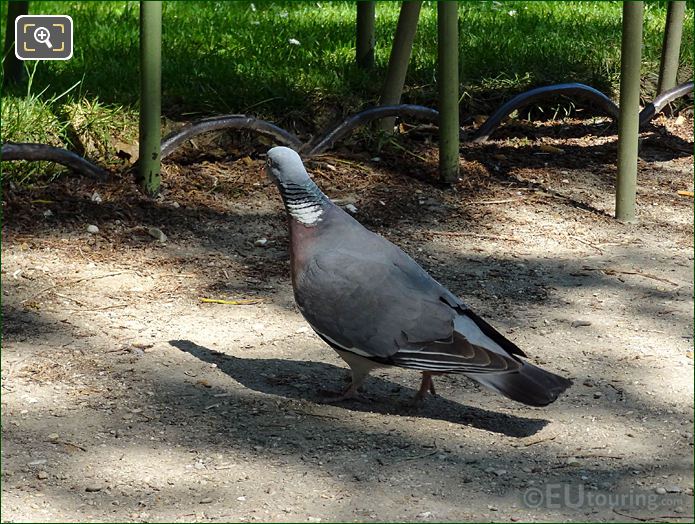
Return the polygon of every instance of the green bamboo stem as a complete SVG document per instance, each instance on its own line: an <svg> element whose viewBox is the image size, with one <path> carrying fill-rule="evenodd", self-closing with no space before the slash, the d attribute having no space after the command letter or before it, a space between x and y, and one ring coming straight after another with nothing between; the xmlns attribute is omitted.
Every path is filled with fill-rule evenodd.
<svg viewBox="0 0 695 524"><path fill-rule="evenodd" d="M139 162L140 178L143 189L148 195L154 195L158 193L161 181L161 152L160 148L161 138L161 39L162 5L160 1L140 1L140 130L139 153Z"/></svg>
<svg viewBox="0 0 695 524"><path fill-rule="evenodd" d="M638 155L640 76L642 33L644 6L644 1L624 1L623 8L620 95L618 131L618 170L616 186L616 219L626 222L635 222L635 207Z"/></svg>
<svg viewBox="0 0 695 524"><path fill-rule="evenodd" d="M417 27L422 1L404 1L402 3L388 66L387 75L381 97L380 105L396 105L400 102ZM395 119L391 118L382 119L381 128L387 132L392 132Z"/></svg>
<svg viewBox="0 0 695 524"><path fill-rule="evenodd" d="M21 82L24 75L23 63L15 55L14 49L15 43L15 19L19 16L28 14L29 6L29 1L12 1L8 3L7 10L6 28L3 58L4 56L3 69L3 84L7 85Z"/></svg>
<svg viewBox="0 0 695 524"><path fill-rule="evenodd" d="M458 1L439 1L437 5L438 9L438 77L439 99L439 171L442 181L448 183L456 182L459 175L459 77L458 62L459 58L458 45Z"/></svg>
<svg viewBox="0 0 695 524"><path fill-rule="evenodd" d="M676 86L683 26L683 22L686 5L686 1L670 1L668 5L661 60L657 94L660 94Z"/></svg>
<svg viewBox="0 0 695 524"><path fill-rule="evenodd" d="M356 61L358 66L363 69L371 69L374 65L375 31L375 1L371 1L359 0L357 4L356 37Z"/></svg>

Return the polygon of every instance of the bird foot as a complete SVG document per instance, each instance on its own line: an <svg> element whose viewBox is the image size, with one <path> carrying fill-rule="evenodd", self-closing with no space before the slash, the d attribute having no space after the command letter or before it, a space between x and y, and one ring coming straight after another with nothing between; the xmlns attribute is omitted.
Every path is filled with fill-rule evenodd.
<svg viewBox="0 0 695 524"><path fill-rule="evenodd" d="M365 402L368 400L360 394L357 389L350 386L343 392L339 393L331 391L321 390L321 402L323 403L330 404L342 402L348 400L355 400Z"/></svg>
<svg viewBox="0 0 695 524"><path fill-rule="evenodd" d="M432 396L436 396L436 392L432 378L432 374L428 372L424 372L421 385L418 391L414 396L407 404L410 408L417 408L421 407L424 403L425 399L428 395L429 392Z"/></svg>
<svg viewBox="0 0 695 524"><path fill-rule="evenodd" d="M428 396L428 392L418 392L410 399L406 402L406 406L410 408L420 408L424 405L425 401ZM436 394L432 392L432 396L436 396Z"/></svg>

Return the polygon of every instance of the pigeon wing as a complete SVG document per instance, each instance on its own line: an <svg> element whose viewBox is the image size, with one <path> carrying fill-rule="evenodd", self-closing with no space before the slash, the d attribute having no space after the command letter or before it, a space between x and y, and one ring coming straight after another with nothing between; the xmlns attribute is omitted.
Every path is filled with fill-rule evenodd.
<svg viewBox="0 0 695 524"><path fill-rule="evenodd" d="M419 346L436 341L451 341L453 336L455 312L448 303L454 297L402 251L380 237L373 235L380 242L376 246L367 245L359 254L342 249L323 250L313 257L299 276L295 292L298 304L305 318L320 335L341 347L367 356L388 359L402 347Z"/></svg>

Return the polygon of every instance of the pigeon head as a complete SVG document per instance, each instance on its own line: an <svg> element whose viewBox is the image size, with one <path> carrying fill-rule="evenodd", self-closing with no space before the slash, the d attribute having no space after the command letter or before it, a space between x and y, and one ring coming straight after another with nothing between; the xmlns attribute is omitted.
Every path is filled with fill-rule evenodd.
<svg viewBox="0 0 695 524"><path fill-rule="evenodd" d="M267 152L266 170L268 175L271 180L281 187L304 186L311 181L307 172L298 153L291 149L286 147L279 146L271 149Z"/></svg>
<svg viewBox="0 0 695 524"><path fill-rule="evenodd" d="M325 211L331 203L309 176L298 153L288 147L274 147L267 152L266 171L268 176L278 187L287 211L291 218L306 226L312 227L321 222Z"/></svg>

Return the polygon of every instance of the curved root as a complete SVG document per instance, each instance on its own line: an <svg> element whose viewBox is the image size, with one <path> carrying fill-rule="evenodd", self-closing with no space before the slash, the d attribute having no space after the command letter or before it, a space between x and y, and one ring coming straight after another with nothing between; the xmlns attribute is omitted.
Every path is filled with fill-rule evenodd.
<svg viewBox="0 0 695 524"><path fill-rule="evenodd" d="M59 148L44 144L30 143L18 143L8 142L3 144L0 149L0 157L2 161L14 161L18 160L37 161L48 161L55 162L70 168L79 173L99 179L103 182L108 176L108 172L76 154L65 149Z"/></svg>
<svg viewBox="0 0 695 524"><path fill-rule="evenodd" d="M161 149L161 159L166 158L185 142L196 136L213 131L225 129L232 129L249 130L274 139L278 144L287 146L298 151L302 145L301 141L293 134L267 121L244 115L225 115L202 119L189 124L177 131L170 134L162 140Z"/></svg>
<svg viewBox="0 0 695 524"><path fill-rule="evenodd" d="M539 99L552 95L573 95L579 98L583 98L595 103L596 107L612 118L617 119L619 112L619 108L611 99L601 92L589 86L578 83L567 83L541 87L519 94L504 104L492 115L487 119L474 136L473 141L477 143L486 141L492 133L508 115L517 109Z"/></svg>
<svg viewBox="0 0 695 524"><path fill-rule="evenodd" d="M658 96L640 112L639 121L639 126L642 127L647 123L657 114L662 111L667 104L681 97L693 92L694 82L690 81L679 85L671 89L666 91Z"/></svg>
<svg viewBox="0 0 695 524"><path fill-rule="evenodd" d="M424 106L405 104L385 106L376 107L365 110L349 117L336 127L320 136L319 138L314 140L315 146L310 143L304 145L301 150L308 150L307 156L317 155L329 148L356 128L378 119L397 116L404 117L404 116L411 117L425 121L437 123L439 115L438 111Z"/></svg>

